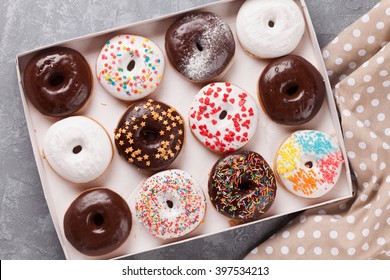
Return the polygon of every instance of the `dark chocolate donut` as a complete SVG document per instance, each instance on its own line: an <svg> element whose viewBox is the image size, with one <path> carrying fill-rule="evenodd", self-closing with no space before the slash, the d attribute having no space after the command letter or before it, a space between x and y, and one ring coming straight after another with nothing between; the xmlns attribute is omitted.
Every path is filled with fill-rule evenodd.
<svg viewBox="0 0 390 280"><path fill-rule="evenodd" d="M111 252L120 247L127 239L130 233L132 223L131 212L126 202L116 193L108 189L100 188L96 188L85 191L75 199L69 207L64 217L64 229L67 240L80 252L86 255L93 256L100 256Z"/></svg>
<svg viewBox="0 0 390 280"><path fill-rule="evenodd" d="M271 168L261 155L255 152L248 151L238 153L230 154L218 160L213 167L209 178L208 187L211 202L220 213L232 219L245 221L256 220L270 208L275 199L277 186L273 172Z"/></svg>
<svg viewBox="0 0 390 280"><path fill-rule="evenodd" d="M222 74L229 64L235 52L235 43L233 35L229 27L220 17L213 13L207 12L194 12L185 15L174 22L169 28L165 37L165 46L168 57L175 69L185 77L190 80L196 82L204 82L212 80Z"/></svg>
<svg viewBox="0 0 390 280"><path fill-rule="evenodd" d="M324 101L326 90L323 77L315 67L309 62L301 57L293 55L289 55L271 62L264 70L261 75L259 82L259 98L263 108L270 118L277 123L288 125L299 125L307 122L314 118L319 111Z"/></svg>
<svg viewBox="0 0 390 280"><path fill-rule="evenodd" d="M23 78L23 84L26 95L33 105L44 115L54 117L63 117L71 115L82 109L87 102L91 94L93 83L91 71L88 63L80 53L73 49L62 47L53 47L40 52L29 61L24 71Z"/></svg>
<svg viewBox="0 0 390 280"><path fill-rule="evenodd" d="M115 143L120 155L124 157L128 162L142 169L154 171L158 171L167 167L173 162L180 152L184 142L184 121L180 114L173 108L163 103L149 99L150 100L139 101L130 105L122 117L115 131Z"/></svg>

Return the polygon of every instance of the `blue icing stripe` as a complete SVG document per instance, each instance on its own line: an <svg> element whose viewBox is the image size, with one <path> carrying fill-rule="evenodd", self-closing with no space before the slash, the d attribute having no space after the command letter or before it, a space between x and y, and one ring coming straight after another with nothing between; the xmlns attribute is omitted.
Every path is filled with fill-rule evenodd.
<svg viewBox="0 0 390 280"><path fill-rule="evenodd" d="M327 155L338 150L338 147L334 147L331 142L329 136L326 135L318 131L310 130L303 133L295 133L294 135L298 144L302 147L302 152L306 154L314 154L316 157L316 159L322 158L322 157Z"/></svg>

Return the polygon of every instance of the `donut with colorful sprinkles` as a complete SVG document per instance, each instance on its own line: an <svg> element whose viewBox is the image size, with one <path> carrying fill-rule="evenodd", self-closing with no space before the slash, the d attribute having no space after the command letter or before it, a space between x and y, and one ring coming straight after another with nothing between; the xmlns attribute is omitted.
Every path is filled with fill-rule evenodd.
<svg viewBox="0 0 390 280"><path fill-rule="evenodd" d="M210 199L212 203L218 212L234 220L249 221L258 219L263 214L269 210L275 199L277 187L273 171L263 157L257 153L252 151L243 151L245 152L230 154L218 160L213 167L209 179L208 188Z"/></svg>
<svg viewBox="0 0 390 280"><path fill-rule="evenodd" d="M175 169L163 171L148 178L140 187L136 196L136 215L142 225L154 236L165 239L174 238L186 235L196 229L203 220L206 209L206 201L202 190L190 174L182 170Z"/></svg>
<svg viewBox="0 0 390 280"><path fill-rule="evenodd" d="M97 78L103 88L116 98L128 101L134 101L145 97L153 93L160 84L163 76L165 65L164 55L159 47L154 42L147 38L141 36L131 35L119 35L106 42L99 55L96 64L96 72Z"/></svg>
<svg viewBox="0 0 390 280"><path fill-rule="evenodd" d="M344 160L340 149L335 138L322 132L314 130L302 130L295 132L284 141L277 152L275 163L277 179L288 190L299 197L310 198L317 198L322 196L329 192L335 185L341 173L342 167Z"/></svg>
<svg viewBox="0 0 390 280"><path fill-rule="evenodd" d="M179 154L184 143L184 139L185 131L183 118L175 109L161 102L150 99L135 102L125 111L115 130L115 144L120 154L127 162L145 170L154 171L159 171L169 166Z"/></svg>
<svg viewBox="0 0 390 280"><path fill-rule="evenodd" d="M211 150L221 153L225 153L232 152L241 148L250 141L256 130L258 121L258 111L255 99L250 95L240 88L227 82L212 83L202 88L195 97L190 110L189 117L189 125L195 137L205 146Z"/></svg>

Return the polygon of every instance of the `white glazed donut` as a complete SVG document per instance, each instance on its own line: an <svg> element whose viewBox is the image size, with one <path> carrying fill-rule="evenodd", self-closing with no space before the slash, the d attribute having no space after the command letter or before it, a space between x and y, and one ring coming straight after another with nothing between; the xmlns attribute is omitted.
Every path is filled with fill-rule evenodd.
<svg viewBox="0 0 390 280"><path fill-rule="evenodd" d="M45 136L43 146L43 152L46 159L49 164L56 173L65 179L74 183L85 183L93 181L102 175L106 170L110 164L113 157L113 146L109 137L105 129L97 122L87 117L77 116L66 118L55 123L50 127Z"/></svg>
<svg viewBox="0 0 390 280"><path fill-rule="evenodd" d="M302 130L293 133L290 137L285 140L278 150L275 161L277 177L284 187L295 195L306 198L316 198L324 195L330 191L336 183L340 175L342 169L343 157L340 149L335 138L322 132L314 130Z"/></svg>
<svg viewBox="0 0 390 280"><path fill-rule="evenodd" d="M101 85L111 94L115 97L127 101L134 101L145 97L154 92L161 82L164 72L165 62L163 54L160 48L152 41L144 37L132 35L119 35L106 42L98 57L96 65L96 70L97 78Z"/></svg>
<svg viewBox="0 0 390 280"><path fill-rule="evenodd" d="M227 83L212 83L202 88L196 95L191 107L190 112L189 122L192 132L201 143L211 150L222 153L232 152L242 147L249 141L256 131L258 120L258 110L254 98L250 95L235 85Z"/></svg>
<svg viewBox="0 0 390 280"><path fill-rule="evenodd" d="M136 215L142 225L154 236L165 239L174 238L186 235L196 229L203 220L206 208L206 202L204 194L201 188L194 180L190 174L185 171L174 169L158 173L147 179L140 187L136 196Z"/></svg>
<svg viewBox="0 0 390 280"><path fill-rule="evenodd" d="M260 58L271 58L280 57L288 54L294 50L300 41L304 33L305 27L305 20L297 4L292 0L247 0L241 7L238 13L236 21L237 36L242 46L248 53Z"/></svg>

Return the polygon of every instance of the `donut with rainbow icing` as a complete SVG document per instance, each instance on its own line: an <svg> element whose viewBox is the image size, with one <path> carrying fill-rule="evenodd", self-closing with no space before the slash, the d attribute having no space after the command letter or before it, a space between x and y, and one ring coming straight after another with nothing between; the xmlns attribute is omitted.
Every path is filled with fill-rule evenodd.
<svg viewBox="0 0 390 280"><path fill-rule="evenodd" d="M276 154L275 167L274 169L278 180L287 190L298 196L306 198L317 198L322 196L329 192L335 185L341 173L342 167L344 160L340 149L335 138L322 132L314 130L303 130L295 132L283 142Z"/></svg>
<svg viewBox="0 0 390 280"><path fill-rule="evenodd" d="M123 34L114 37L107 41L101 51L97 59L96 66L96 72L97 78L104 89L116 98L127 101L134 101L146 97L155 91L160 84L163 76L165 65L164 55L156 43L145 37L133 35Z"/></svg>

